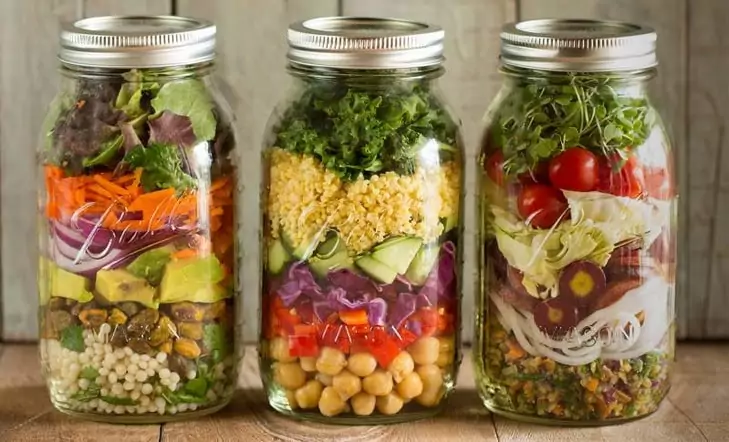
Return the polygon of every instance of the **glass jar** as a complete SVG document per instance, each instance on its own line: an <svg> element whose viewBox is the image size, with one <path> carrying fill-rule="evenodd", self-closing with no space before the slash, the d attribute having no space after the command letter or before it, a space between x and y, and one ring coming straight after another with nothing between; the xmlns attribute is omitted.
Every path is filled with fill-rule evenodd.
<svg viewBox="0 0 729 442"><path fill-rule="evenodd" d="M506 26L502 35L502 58L504 86L489 111L483 145L480 184L480 240L483 246L474 356L479 392L488 410L519 420L566 425L602 425L645 416L656 410L669 388L669 372L674 352L675 237L676 233L674 169L669 140L647 94L647 81L655 75L655 34L651 29L622 23L575 20L537 20Z"/></svg>
<svg viewBox="0 0 729 442"><path fill-rule="evenodd" d="M442 74L442 29L408 21L379 19L322 18L294 24L289 31L289 69L296 82L286 101L271 118L263 156L262 316L259 352L261 375L270 404L279 412L296 417L332 423L367 424L403 421L434 415L443 408L445 399L454 387L460 359L460 272L462 167L463 155L459 126L446 109L435 83Z"/></svg>
<svg viewBox="0 0 729 442"><path fill-rule="evenodd" d="M236 171L231 115L211 78L216 28L210 23L179 17L100 17L81 20L64 30L61 37L61 88L46 117L40 150L39 214L40 262L39 269L41 360L53 405L62 412L100 421L139 423L167 421L215 412L229 402L235 386L237 366L234 348L237 258L236 235Z"/></svg>

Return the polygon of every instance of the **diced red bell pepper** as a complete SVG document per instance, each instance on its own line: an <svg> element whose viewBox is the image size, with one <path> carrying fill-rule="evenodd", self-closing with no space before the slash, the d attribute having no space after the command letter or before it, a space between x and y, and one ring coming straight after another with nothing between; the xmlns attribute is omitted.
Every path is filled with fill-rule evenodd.
<svg viewBox="0 0 729 442"><path fill-rule="evenodd" d="M341 321L345 324L354 326L361 325L365 325L369 323L367 312L365 309L359 309L355 310L343 310L339 312L339 317Z"/></svg>
<svg viewBox="0 0 729 442"><path fill-rule="evenodd" d="M395 357L399 354L401 350L396 341L397 339L389 334L383 327L375 327L370 334L368 350L374 356L378 363L382 368L386 369Z"/></svg>
<svg viewBox="0 0 729 442"><path fill-rule="evenodd" d="M298 324L293 326L293 333L289 337L289 352L292 357L316 357L319 353L319 347L317 337L317 329L314 325Z"/></svg>
<svg viewBox="0 0 729 442"><path fill-rule="evenodd" d="M417 335L409 330L404 328L400 328L397 332L399 336L398 344L401 349L403 349L407 347L411 344L417 339Z"/></svg>
<svg viewBox="0 0 729 442"><path fill-rule="evenodd" d="M437 329L440 335L446 334L450 334L454 332L455 328L455 315L451 314L444 308L438 308L438 324Z"/></svg>
<svg viewBox="0 0 729 442"><path fill-rule="evenodd" d="M325 324L323 329L320 333L320 342L321 346L336 348L346 354L350 352L351 341L346 329L346 326L333 324Z"/></svg>
<svg viewBox="0 0 729 442"><path fill-rule="evenodd" d="M432 336L437 331L438 327L438 312L434 308L430 307L424 307L415 313L414 318L421 323L421 336L425 337Z"/></svg>

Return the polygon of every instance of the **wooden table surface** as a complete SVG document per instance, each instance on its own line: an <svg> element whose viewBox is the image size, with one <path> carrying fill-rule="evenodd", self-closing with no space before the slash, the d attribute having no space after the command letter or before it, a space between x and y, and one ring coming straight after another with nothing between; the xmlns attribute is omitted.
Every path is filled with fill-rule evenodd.
<svg viewBox="0 0 729 442"><path fill-rule="evenodd" d="M434 419L391 426L349 427L303 424L280 417L267 406L258 377L255 350L251 348L246 352L240 383L241 389L231 405L217 414L197 420L163 425L129 426L92 423L71 418L53 410L40 373L36 345L0 345L0 441L117 441L246 441L336 441L340 442L363 441L421 442L428 441L510 441L571 441L662 442L729 441L729 344L682 344L678 350L678 364L671 393L657 413L643 420L628 424L598 428L569 429L522 424L491 415L482 405L474 389L473 371L467 354L459 376L459 385L445 413Z"/></svg>

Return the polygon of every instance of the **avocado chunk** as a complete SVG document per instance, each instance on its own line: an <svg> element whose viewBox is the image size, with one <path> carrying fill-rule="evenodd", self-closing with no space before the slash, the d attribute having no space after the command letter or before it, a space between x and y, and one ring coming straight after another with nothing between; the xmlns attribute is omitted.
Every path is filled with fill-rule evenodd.
<svg viewBox="0 0 729 442"><path fill-rule="evenodd" d="M155 288L149 285L146 279L138 277L126 270L122 269L117 269L113 270L101 270L97 272L96 279L96 291L110 303L136 302L153 309L157 309L159 304L155 298L156 292Z"/></svg>
<svg viewBox="0 0 729 442"><path fill-rule="evenodd" d="M338 252L329 258L322 258L315 256L308 261L309 266L316 275L320 277L324 277L331 271L342 269L348 269L352 270L354 262L348 254L346 250Z"/></svg>
<svg viewBox="0 0 729 442"><path fill-rule="evenodd" d="M422 244L422 239L415 237L394 237L386 240L374 248L371 257L397 272L397 274L404 274L407 270Z"/></svg>
<svg viewBox="0 0 729 442"><path fill-rule="evenodd" d="M166 246L146 251L138 256L132 263L128 265L127 270L136 276L144 278L151 284L156 286L160 283L165 265L170 261L171 255L174 251L173 246Z"/></svg>
<svg viewBox="0 0 729 442"><path fill-rule="evenodd" d="M431 244L424 244L418 251L411 263L404 276L412 283L416 285L420 285L424 284L432 269L436 263L439 255L440 248L438 243Z"/></svg>
<svg viewBox="0 0 729 442"><path fill-rule="evenodd" d="M294 258L300 261L305 261L310 258L318 246L320 238L320 234L319 232L307 238L297 247L295 247L293 242L283 229L281 231L281 237L285 248Z"/></svg>
<svg viewBox="0 0 729 442"><path fill-rule="evenodd" d="M356 265L365 273L371 277L383 283L389 284L393 282L397 276L397 272L393 269L368 255L364 255L355 261Z"/></svg>
<svg viewBox="0 0 729 442"><path fill-rule="evenodd" d="M274 239L270 244L268 250L268 271L273 274L279 274L285 267L287 263L291 260L291 256L286 249L280 239Z"/></svg>
<svg viewBox="0 0 729 442"><path fill-rule="evenodd" d="M211 294L215 286L225 278L225 271L216 256L211 254L207 256L173 260L166 265L160 286L160 303L173 303L185 301L196 302L209 302L218 295Z"/></svg>
<svg viewBox="0 0 729 442"><path fill-rule="evenodd" d="M81 303L90 302L93 298L93 294L89 291L90 281L86 278L63 269L48 259L41 258L41 264L39 276L41 281L39 281L40 299L41 305L45 305L49 301L51 297L60 297L75 300ZM45 279L43 275L48 275ZM41 280L46 279L47 282Z"/></svg>

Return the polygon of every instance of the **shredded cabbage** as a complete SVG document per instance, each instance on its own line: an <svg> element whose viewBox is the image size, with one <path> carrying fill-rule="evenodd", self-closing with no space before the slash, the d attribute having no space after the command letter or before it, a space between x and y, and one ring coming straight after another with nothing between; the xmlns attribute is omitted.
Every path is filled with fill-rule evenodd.
<svg viewBox="0 0 729 442"><path fill-rule="evenodd" d="M492 218L491 229L500 250L509 264L525 274L522 282L529 295L543 299L557 296L558 277L561 270L573 262L583 260L590 261L602 267L606 265L614 249L621 243L632 240L641 240L646 248L657 238L667 217L657 206L648 202L596 192L578 192L564 191L571 211L571 221L564 222L548 230L532 228L510 212L496 205L490 205Z"/></svg>

